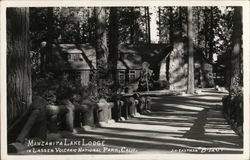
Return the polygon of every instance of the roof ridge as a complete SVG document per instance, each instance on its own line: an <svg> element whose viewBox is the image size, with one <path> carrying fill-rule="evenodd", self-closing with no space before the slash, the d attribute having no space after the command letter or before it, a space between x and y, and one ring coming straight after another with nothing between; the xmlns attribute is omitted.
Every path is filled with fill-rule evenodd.
<svg viewBox="0 0 250 160"><path fill-rule="evenodd" d="M77 49L81 50L82 51L81 55L82 55L84 59L91 69L94 69L94 67L92 63L92 61L90 61L83 50L79 45L80 44L75 44Z"/></svg>

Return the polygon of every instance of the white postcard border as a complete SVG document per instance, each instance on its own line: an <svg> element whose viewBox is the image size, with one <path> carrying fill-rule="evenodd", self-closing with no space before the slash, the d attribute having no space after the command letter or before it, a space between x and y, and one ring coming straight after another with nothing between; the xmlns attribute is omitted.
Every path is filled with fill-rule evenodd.
<svg viewBox="0 0 250 160"><path fill-rule="evenodd" d="M1 46L0 63L1 69L0 80L1 96L0 100L1 104L1 155L3 160L7 160L38 159L36 160L42 159L51 160L60 158L61 160L72 159L198 159L228 159L249 159L249 109L250 93L249 86L250 78L249 74L250 62L250 51L249 46L250 42L249 39L250 35L249 32L250 28L249 21L250 20L249 1L245 0L231 1L227 0L219 1L199 1L201 0L190 1L186 0L186 1L154 0L128 0L124 1L120 0L95 0L73 1L54 0L48 1L29 1L19 0L15 1L13 0L9 1L5 0L0 3L1 5L1 34ZM177 154L155 154L113 155L44 155L34 155L16 156L7 155L7 148L6 113L7 111L6 106L7 102L6 91L6 7L49 7L52 6L119 6L243 6L243 47L244 85L244 154L229 154L209 155Z"/></svg>

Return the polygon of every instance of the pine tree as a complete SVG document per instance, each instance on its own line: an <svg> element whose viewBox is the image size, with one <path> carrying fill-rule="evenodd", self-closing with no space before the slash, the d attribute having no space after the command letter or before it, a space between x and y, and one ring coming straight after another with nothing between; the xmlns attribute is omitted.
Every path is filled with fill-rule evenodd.
<svg viewBox="0 0 250 160"><path fill-rule="evenodd" d="M29 107L31 103L32 96L31 83L31 73L29 51L29 8L7 8L7 114L8 124L11 124L18 117L26 111Z"/></svg>
<svg viewBox="0 0 250 160"><path fill-rule="evenodd" d="M241 59L240 61L242 50L242 11L241 7L234 7L235 12L234 10L233 23L233 31L232 35L233 45L233 49L231 53L231 76L230 89L229 91L230 95L237 95L240 93L241 79Z"/></svg>
<svg viewBox="0 0 250 160"><path fill-rule="evenodd" d="M187 93L190 94L194 94L194 60L193 51L194 53L193 44L193 39L194 35L193 34L192 17L193 17L192 14L192 7L188 7L188 20L187 18L188 26L188 33L187 31L188 35L188 72Z"/></svg>
<svg viewBox="0 0 250 160"><path fill-rule="evenodd" d="M117 88L117 70L118 52L119 39L118 28L118 12L117 7L111 7L110 11L110 15L109 17L110 21L109 26L109 51L108 62L109 68L111 75L112 81L113 79L113 84L114 84L112 88L115 92Z"/></svg>

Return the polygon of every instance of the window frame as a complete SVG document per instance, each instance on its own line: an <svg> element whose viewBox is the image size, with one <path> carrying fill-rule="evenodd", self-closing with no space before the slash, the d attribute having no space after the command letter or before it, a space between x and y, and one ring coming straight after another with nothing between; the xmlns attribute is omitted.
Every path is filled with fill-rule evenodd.
<svg viewBox="0 0 250 160"><path fill-rule="evenodd" d="M129 78L129 83L135 83L136 81L136 70L129 70L129 74L128 72L129 76L128 75Z"/></svg>
<svg viewBox="0 0 250 160"><path fill-rule="evenodd" d="M126 71L124 70L119 70L118 73L118 78L119 84L124 85L126 81ZM121 79L121 77L122 77L122 78Z"/></svg>

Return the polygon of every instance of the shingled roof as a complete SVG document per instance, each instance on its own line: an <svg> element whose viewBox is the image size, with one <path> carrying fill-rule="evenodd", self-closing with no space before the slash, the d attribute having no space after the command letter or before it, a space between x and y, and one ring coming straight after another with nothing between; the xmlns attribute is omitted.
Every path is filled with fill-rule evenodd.
<svg viewBox="0 0 250 160"><path fill-rule="evenodd" d="M117 68L120 69L140 69L142 68L142 64L143 62L147 62L152 66L158 65L166 56L168 53L172 51L173 47L169 45L165 44L138 44L134 45L130 44L123 44L119 46L120 57Z"/></svg>
<svg viewBox="0 0 250 160"><path fill-rule="evenodd" d="M75 54L79 54L80 58L81 56L81 61L67 61L67 65L68 69L77 70L83 70L96 69L96 55L95 48L93 47L89 44L59 44L58 46L62 56L64 57L68 57L70 55ZM63 58L66 60L67 60L67 58Z"/></svg>
<svg viewBox="0 0 250 160"><path fill-rule="evenodd" d="M120 57L118 61L117 69L140 69L142 68L142 64L143 62L147 62L152 66L159 64L163 58L165 58L168 53L172 51L173 47L169 45L163 44L139 44L135 45L127 44L121 44L119 47L119 51ZM83 70L96 69L96 52L94 47L93 47L89 44L60 44L56 46L54 46L55 51L54 52L61 55L61 56L64 61L66 69L75 70ZM73 54L77 54L81 57L81 61L68 61L68 57Z"/></svg>

